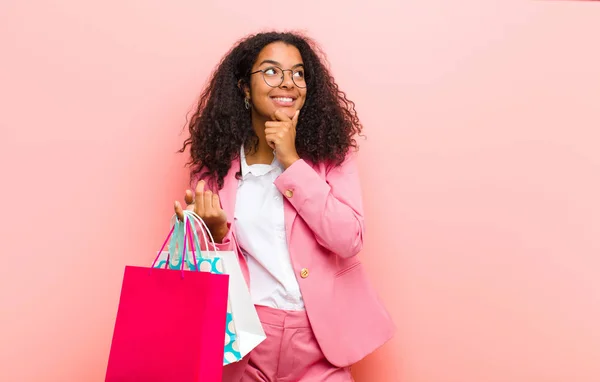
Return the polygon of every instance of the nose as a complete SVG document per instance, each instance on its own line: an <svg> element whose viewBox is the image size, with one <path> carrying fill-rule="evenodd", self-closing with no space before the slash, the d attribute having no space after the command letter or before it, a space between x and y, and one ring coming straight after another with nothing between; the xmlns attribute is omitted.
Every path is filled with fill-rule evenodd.
<svg viewBox="0 0 600 382"><path fill-rule="evenodd" d="M293 76L293 71L291 70L284 70L283 73L283 77L282 82L280 86L282 88L288 89L294 87L295 84L294 84L292 76ZM286 76L286 73L289 72L289 76Z"/></svg>

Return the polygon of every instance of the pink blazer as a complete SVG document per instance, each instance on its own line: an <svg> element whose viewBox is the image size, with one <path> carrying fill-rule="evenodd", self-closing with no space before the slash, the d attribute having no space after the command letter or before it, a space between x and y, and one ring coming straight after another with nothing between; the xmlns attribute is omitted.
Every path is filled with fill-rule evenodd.
<svg viewBox="0 0 600 382"><path fill-rule="evenodd" d="M393 336L394 328L392 320L376 294L357 255L363 247L364 225L361 190L354 155L349 155L341 166L329 167L323 164L313 166L303 160L297 161L276 179L275 184L284 197L285 224L290 255L314 334L326 358L335 366L346 367L355 363L382 345ZM246 261L237 243L233 220L238 182L235 175L240 170L240 162L235 160L224 181L224 186L219 192L222 207L227 213L230 229L219 249L237 251L241 267L247 282L251 282Z"/></svg>

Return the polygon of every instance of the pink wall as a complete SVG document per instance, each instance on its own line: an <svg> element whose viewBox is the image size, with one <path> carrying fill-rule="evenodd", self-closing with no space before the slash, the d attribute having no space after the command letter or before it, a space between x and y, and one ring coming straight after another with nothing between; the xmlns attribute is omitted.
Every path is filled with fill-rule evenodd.
<svg viewBox="0 0 600 382"><path fill-rule="evenodd" d="M362 258L400 328L395 339L355 368L358 382L596 382L600 380L600 137L600 56L597 47L600 30L600 6L592 3L479 1L323 1L299 3L230 1L115 1L33 1L3 0L0 5L0 145L3 263L0 272L0 381L102 381L105 368L124 264L148 264L168 228L172 200L179 198L187 180L182 156L174 154L181 142L185 116L214 64L239 36L267 27L305 29L324 45L340 84L357 103L369 138L363 145L362 166L368 222L368 242Z"/></svg>

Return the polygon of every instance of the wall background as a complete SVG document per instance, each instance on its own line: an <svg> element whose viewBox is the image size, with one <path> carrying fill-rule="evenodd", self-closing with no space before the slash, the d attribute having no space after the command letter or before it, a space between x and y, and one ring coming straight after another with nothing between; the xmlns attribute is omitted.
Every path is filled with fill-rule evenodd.
<svg viewBox="0 0 600 382"><path fill-rule="evenodd" d="M368 242L362 258L399 328L397 337L354 369L359 382L597 382L600 378L600 194L600 78L599 69L600 3L528 1L327 1L283 2L147 1L3 0L0 6L0 100L1 238L4 248L0 273L0 381L103 381L124 265L147 265L167 233L172 201L180 197L188 181L183 156L174 154L182 142L185 117L213 66L238 37L267 27L305 30L323 44L339 83L356 102L368 136L362 147L361 163L368 222Z"/></svg>

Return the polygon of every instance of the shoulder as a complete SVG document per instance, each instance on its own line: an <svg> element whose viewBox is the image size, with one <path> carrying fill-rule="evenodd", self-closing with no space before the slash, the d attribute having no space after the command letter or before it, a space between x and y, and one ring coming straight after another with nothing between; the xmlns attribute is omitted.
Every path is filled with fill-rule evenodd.
<svg viewBox="0 0 600 382"><path fill-rule="evenodd" d="M358 149L350 148L341 162L329 161L322 164L324 171L328 174L332 172L337 173L343 173L350 172L348 173L356 172L357 170Z"/></svg>
<svg viewBox="0 0 600 382"><path fill-rule="evenodd" d="M193 175L190 182L191 190L195 190L197 186L200 181L205 181L205 190L209 190L213 192L217 192L219 190L218 183L216 179L205 172Z"/></svg>
<svg viewBox="0 0 600 382"><path fill-rule="evenodd" d="M351 148L346 154L342 161L329 160L315 163L307 159L303 159L304 162L323 178L326 179L332 177L344 176L345 174L349 175L358 172L358 167L357 163L358 153L356 149Z"/></svg>

